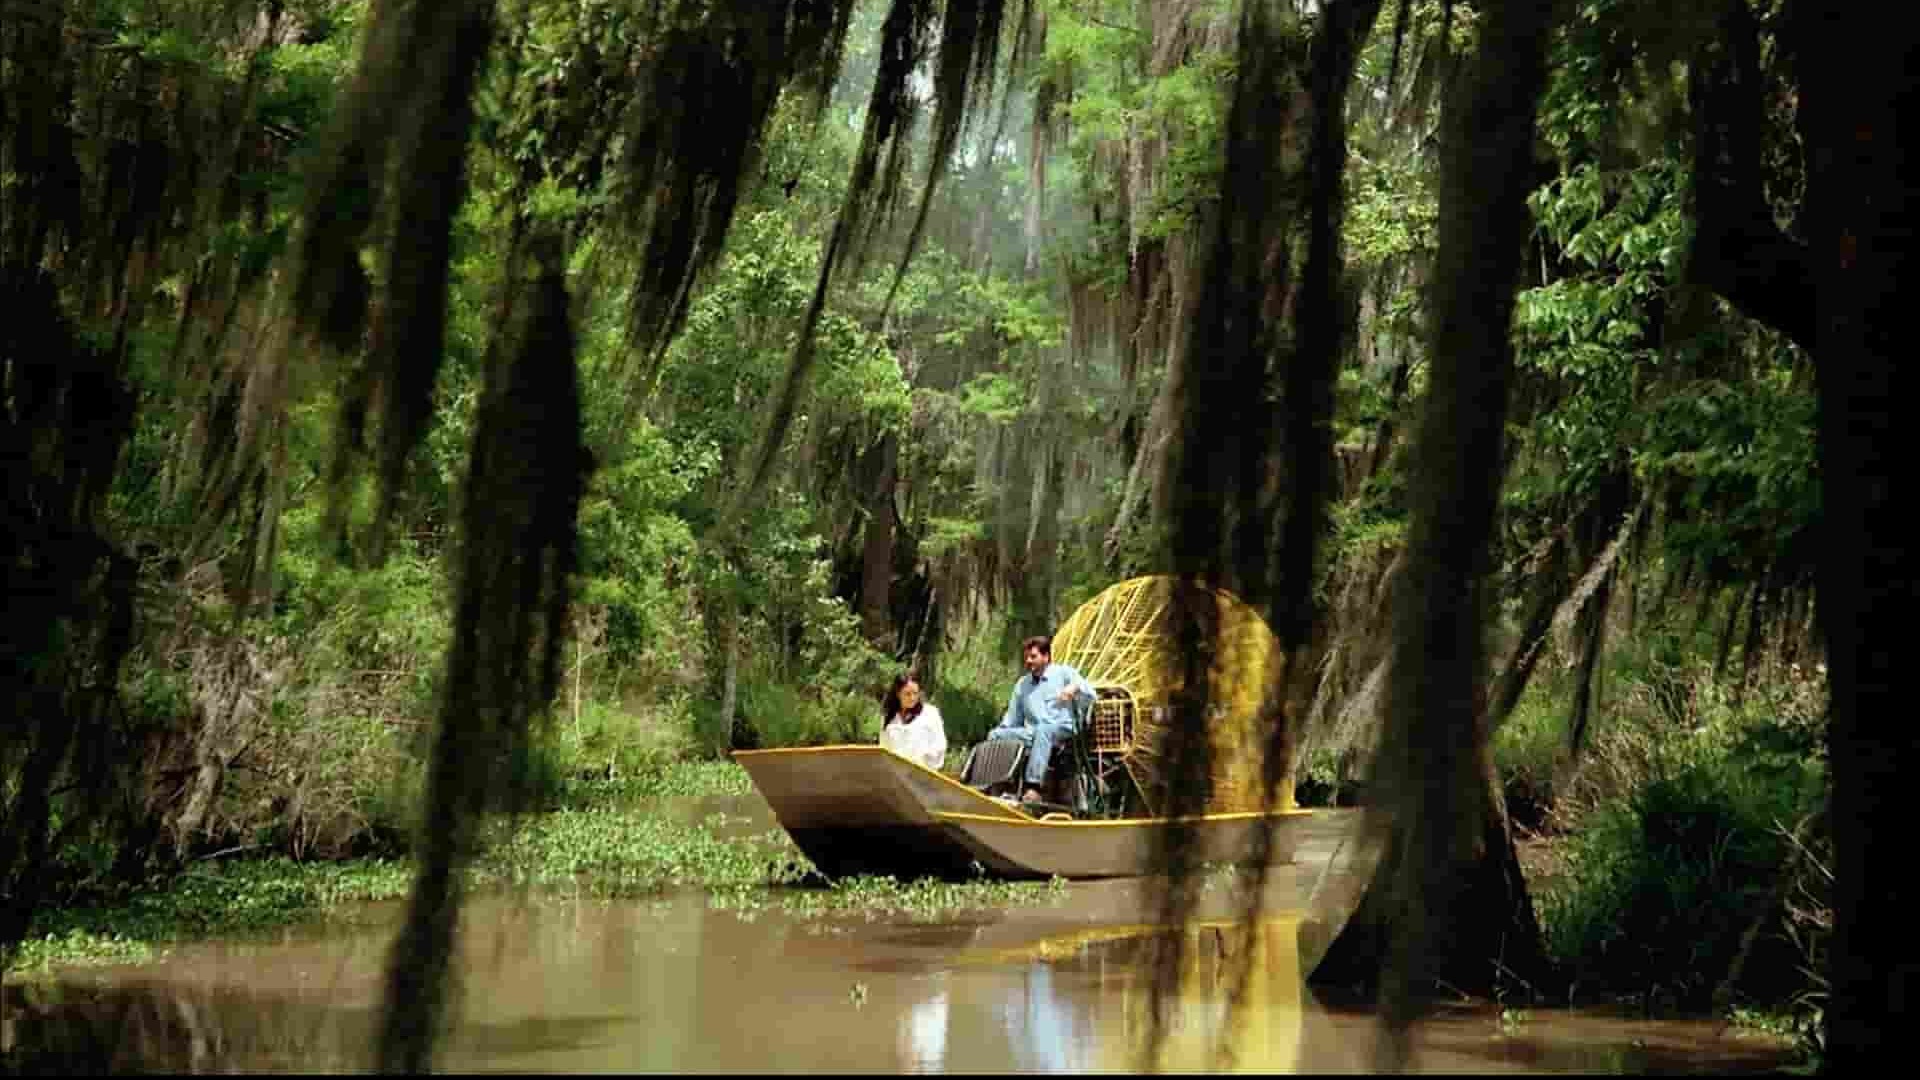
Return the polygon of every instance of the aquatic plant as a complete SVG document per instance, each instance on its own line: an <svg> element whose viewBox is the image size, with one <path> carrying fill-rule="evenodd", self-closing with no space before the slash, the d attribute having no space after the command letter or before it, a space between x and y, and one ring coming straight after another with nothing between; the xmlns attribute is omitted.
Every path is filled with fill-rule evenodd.
<svg viewBox="0 0 1920 1080"><path fill-rule="evenodd" d="M904 882L888 876L862 876L842 879L823 889L777 889L753 888L716 891L711 901L717 909L748 913L773 908L788 914L809 917L856 914L867 919L906 919L919 922L942 921L968 912L1004 910L1008 907L1063 903L1069 894L1065 880L1056 877L1046 882L1015 882L985 879L963 882L920 879Z"/></svg>
<svg viewBox="0 0 1920 1080"><path fill-rule="evenodd" d="M711 905L749 918L766 909L804 917L850 916L936 920L967 912L1062 902L1068 894L1065 882L900 881L887 877L848 878L824 887L797 887L820 879L811 864L781 829L740 832L741 818L722 811L695 820L656 799L620 801L603 789L590 802L524 818L517 824L494 822L483 853L465 871L467 889L524 889L538 893L571 892L601 899L658 896L685 889L706 890ZM360 903L404 896L414 867L406 858L309 863L274 857L209 863L103 903L42 911L20 953L16 972L33 975L66 965L149 961L181 941L251 935L313 919L350 917ZM730 763L687 763L631 778L633 791L685 791L695 796L728 795L745 773Z"/></svg>
<svg viewBox="0 0 1920 1080"><path fill-rule="evenodd" d="M783 832L773 831L745 837L722 838L706 823L681 823L641 808L599 808L587 810L563 809L528 820L483 855L471 869L477 884L582 888L601 895L642 895L679 887L728 888L787 884L798 881L812 868Z"/></svg>
<svg viewBox="0 0 1920 1080"><path fill-rule="evenodd" d="M195 939L242 936L273 929L353 904L403 896L412 870L405 861L377 859L302 863L283 858L211 863L175 877L162 887L133 891L115 903L81 908L48 909L40 913L29 936L21 945L13 974L44 973L59 965L142 962L163 954L168 945Z"/></svg>

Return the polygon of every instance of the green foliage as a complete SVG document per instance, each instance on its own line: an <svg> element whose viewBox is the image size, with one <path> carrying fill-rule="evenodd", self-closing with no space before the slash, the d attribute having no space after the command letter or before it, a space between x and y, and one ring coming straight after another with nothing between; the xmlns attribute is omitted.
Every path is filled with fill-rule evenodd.
<svg viewBox="0 0 1920 1080"><path fill-rule="evenodd" d="M760 416L754 406L770 397L785 366L813 288L817 254L812 243L787 216L769 209L743 219L735 229L735 244L718 266L714 279L691 306L684 333L670 349L659 381L660 406L672 419L666 430L669 438L682 446L709 445L717 450L723 470L731 470L757 435ZM816 356L814 426L855 425L872 434L902 425L909 409L908 392L895 359L880 338L843 313L830 311L820 325Z"/></svg>
<svg viewBox="0 0 1920 1080"><path fill-rule="evenodd" d="M766 747L815 746L877 741L880 722L877 700L844 693L810 694L805 689L779 682L748 679L740 686L740 719L754 731L760 744Z"/></svg>
<svg viewBox="0 0 1920 1080"><path fill-rule="evenodd" d="M651 807L602 807L587 809L561 809L526 820L482 859L474 873L482 881L506 885L587 889L597 895L649 895L680 887L724 889L788 884L799 880L811 867L780 829L745 837L718 836L707 822L691 823L673 820Z"/></svg>
<svg viewBox="0 0 1920 1080"><path fill-rule="evenodd" d="M1685 243L1684 174L1668 162L1658 162L1635 169L1608 171L1584 164L1537 191L1531 202L1543 234L1556 245L1564 275L1519 295L1514 320L1521 367L1551 376L1563 390L1558 402L1530 426L1530 436L1551 459L1551 472L1560 490L1583 494L1610 471L1617 470L1640 437L1640 390L1662 358L1658 305L1663 304Z"/></svg>
<svg viewBox="0 0 1920 1080"><path fill-rule="evenodd" d="M999 372L982 372L974 377L964 388L961 400L962 408L993 423L1006 424L1019 417L1030 403L1029 395L1011 377Z"/></svg>
<svg viewBox="0 0 1920 1080"><path fill-rule="evenodd" d="M928 557L936 558L949 551L961 548L978 541L986 535L985 523L964 518L930 517L927 521L927 533L920 541L920 548Z"/></svg>
<svg viewBox="0 0 1920 1080"><path fill-rule="evenodd" d="M1716 577L1757 578L1772 564L1799 567L1820 511L1820 488L1817 464L1816 401L1805 379L1788 366L1763 370L1751 379L1703 381L1662 399L1647 412L1645 437L1633 451L1637 472L1677 479L1683 513L1666 528L1665 541L1677 556L1709 569Z"/></svg>
<svg viewBox="0 0 1920 1080"><path fill-rule="evenodd" d="M1357 497L1335 505L1333 509L1333 524L1329 543L1336 559L1358 561L1374 557L1383 552L1397 549L1404 541L1408 522L1406 509L1395 484L1402 478L1396 473L1384 473Z"/></svg>
<svg viewBox="0 0 1920 1080"><path fill-rule="evenodd" d="M1780 914L1771 908L1777 878L1790 871L1788 833L1824 799L1824 768L1792 721L1765 717L1661 737L1649 747L1646 777L1617 801L1606 803L1584 816L1566 843L1567 880L1544 899L1541 916L1550 949L1569 966L1581 986L1591 990L1671 1000L1686 1008L1704 1008L1731 966L1749 924L1778 927ZM1788 1002L1800 987L1799 958L1776 931L1765 933L1743 969L1738 990L1752 999L1773 1005Z"/></svg>
<svg viewBox="0 0 1920 1080"><path fill-rule="evenodd" d="M1549 823L1545 818L1555 805L1556 782L1568 761L1567 740L1566 694L1526 693L1492 739L1492 750L1511 820L1517 825L1536 830Z"/></svg>
<svg viewBox="0 0 1920 1080"><path fill-rule="evenodd" d="M1294 791L1297 804L1304 808L1353 805L1359 793L1350 769L1352 755L1324 747L1314 747L1295 768Z"/></svg>
<svg viewBox="0 0 1920 1080"><path fill-rule="evenodd" d="M1003 613L982 623L943 653L936 686L929 688L929 699L940 707L949 746L964 750L984 739L988 731L1002 719L1013 683L1020 671L1018 657L1007 654L1003 647L1007 631L1007 618Z"/></svg>
<svg viewBox="0 0 1920 1080"><path fill-rule="evenodd" d="M1044 882L1012 882L984 879L959 883L924 878L906 882L887 876L862 876L837 880L827 889L720 891L712 898L716 909L751 912L771 905L804 918L859 913L867 917L905 917L917 922L941 922L972 912L1000 912L1016 904L1060 905L1068 896L1065 882L1057 877Z"/></svg>
<svg viewBox="0 0 1920 1080"><path fill-rule="evenodd" d="M287 924L348 905L403 896L412 879L411 867L399 861L301 862L278 858L208 863L101 907L69 907L43 913L17 958L16 969L23 973L43 972L56 965L145 961L174 943L209 937L239 937L277 929Z"/></svg>
<svg viewBox="0 0 1920 1080"><path fill-rule="evenodd" d="M567 786L568 802L576 807L624 805L665 798L701 798L751 795L754 791L750 778L743 768L730 760L714 761L674 760L662 757L647 761L632 770L611 777L591 776L575 778Z"/></svg>
<svg viewBox="0 0 1920 1080"><path fill-rule="evenodd" d="M302 662L318 678L354 679L358 675L377 674L389 689L404 694L395 703L408 717L428 716L441 656L451 637L451 613L446 582L436 561L406 552L375 566L360 568L342 563L323 550L322 506L309 502L290 510L285 520L286 548L280 561L282 587L270 633L287 642L299 641Z"/></svg>
<svg viewBox="0 0 1920 1080"><path fill-rule="evenodd" d="M1135 237L1157 239L1192 228L1203 205L1214 198L1223 161L1222 134L1226 94L1234 70L1230 53L1200 49L1164 70L1154 68L1151 53L1160 28L1143 22L1154 11L1134 5L1105 2L1089 4L1060 4L1049 14L1045 53L1037 77L1065 90L1057 111L1067 133L1067 149L1087 190L1081 198L1092 203L1119 195L1112 172L1100 164L1120 146L1137 151L1144 142L1165 144L1165 161L1144 189L1128 193L1138 202L1127 210ZM1233 18L1229 5L1210 1L1187 10L1183 16L1196 26Z"/></svg>
<svg viewBox="0 0 1920 1080"><path fill-rule="evenodd" d="M636 711L598 700L583 700L578 712L556 716L551 734L563 786L570 796L574 783L591 780L643 784L664 773L669 763L681 762L694 752L689 701L683 694L654 707Z"/></svg>
<svg viewBox="0 0 1920 1080"><path fill-rule="evenodd" d="M692 647L686 631L687 590L696 572L698 549L693 530L684 516L686 499L711 475L718 461L710 445L676 446L651 422L642 416L626 432L622 451L597 472L580 510L580 603L604 611L604 648L610 662L631 668L649 657L655 670L673 670L676 660Z"/></svg>
<svg viewBox="0 0 1920 1080"><path fill-rule="evenodd" d="M1347 175L1349 198L1343 237L1350 260L1361 266L1376 266L1432 252L1439 208L1424 165L1386 155L1375 161L1356 150L1349 160Z"/></svg>
<svg viewBox="0 0 1920 1080"><path fill-rule="evenodd" d="M1654 62L1664 57L1642 32L1651 13L1626 0L1594 2L1569 26L1542 113L1542 132L1560 157L1560 173L1529 200L1538 226L1539 282L1520 293L1515 315L1516 357L1535 412L1515 434L1522 448L1507 504L1519 517L1576 504L1621 474L1668 509L1660 537L1667 551L1719 581L1753 580L1776 569L1787 581L1804 578L1810 531L1819 511L1812 380L1804 358L1776 336L1681 282L1692 229L1686 149L1664 141L1635 144L1643 127L1660 128L1677 86Z"/></svg>

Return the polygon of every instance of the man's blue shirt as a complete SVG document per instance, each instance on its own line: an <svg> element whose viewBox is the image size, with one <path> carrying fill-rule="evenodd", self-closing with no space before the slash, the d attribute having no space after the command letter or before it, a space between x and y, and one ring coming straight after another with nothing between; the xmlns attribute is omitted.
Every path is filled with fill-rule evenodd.
<svg viewBox="0 0 1920 1080"><path fill-rule="evenodd" d="M1095 688L1076 670L1067 664L1049 663L1037 681L1030 673L1022 674L1013 689L1005 715L998 726L1002 728L1048 725L1063 725L1072 728L1091 711L1095 697ZM1056 701L1057 695L1070 684L1079 688L1071 703L1064 704Z"/></svg>

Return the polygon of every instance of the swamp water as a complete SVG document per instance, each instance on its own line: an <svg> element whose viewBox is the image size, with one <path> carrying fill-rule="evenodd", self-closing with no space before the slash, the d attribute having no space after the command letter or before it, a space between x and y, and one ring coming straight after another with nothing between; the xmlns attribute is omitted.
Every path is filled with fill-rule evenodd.
<svg viewBox="0 0 1920 1080"><path fill-rule="evenodd" d="M801 911L778 895L740 903L691 890L653 899L613 901L547 893L477 895L464 914L456 1014L437 1061L443 1070L553 1072L1134 1072L1149 1022L1151 902L1138 881L1072 883L1039 903L935 921L913 916ZM369 1063L385 954L401 905L371 904L272 937L181 945L151 964L71 969L5 986L0 1016L0 1052L30 1071L360 1071ZM1239 1070L1364 1072L1373 1028L1365 1012L1326 1006L1303 984L1302 969L1324 944L1325 931L1299 917L1276 913L1249 936L1227 924L1227 889L1202 904L1213 920L1192 928L1164 1066L1177 1071L1211 1071L1216 1038L1230 1035ZM1754 1071L1788 1060L1781 1043L1699 1022L1644 1021L1542 1008L1503 1024L1498 1008L1445 1010L1417 1029L1416 1071ZM1255 972L1229 1032L1230 957L1250 948ZM1305 896L1326 885L1282 876L1275 895Z"/></svg>

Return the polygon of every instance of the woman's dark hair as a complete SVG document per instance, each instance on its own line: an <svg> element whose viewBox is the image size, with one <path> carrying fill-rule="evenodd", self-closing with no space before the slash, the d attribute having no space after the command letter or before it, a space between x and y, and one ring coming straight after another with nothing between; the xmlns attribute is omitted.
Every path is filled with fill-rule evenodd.
<svg viewBox="0 0 1920 1080"><path fill-rule="evenodd" d="M917 673L905 670L894 678L883 700L883 724L900 712L900 691L910 683L919 684Z"/></svg>

